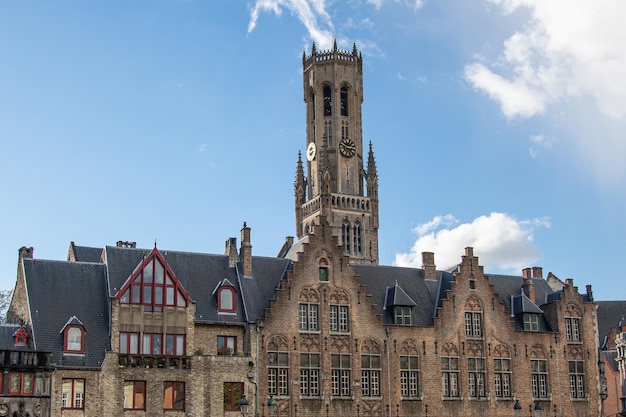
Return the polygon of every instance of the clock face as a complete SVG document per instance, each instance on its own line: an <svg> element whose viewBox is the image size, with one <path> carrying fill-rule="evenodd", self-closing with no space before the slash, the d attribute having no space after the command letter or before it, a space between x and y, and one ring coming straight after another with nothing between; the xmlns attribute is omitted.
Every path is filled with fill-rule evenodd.
<svg viewBox="0 0 626 417"><path fill-rule="evenodd" d="M343 139L342 139L339 145L339 149L341 154L346 157L351 157L355 154L356 150L356 145L351 139L345 138Z"/></svg>
<svg viewBox="0 0 626 417"><path fill-rule="evenodd" d="M307 148L306 157L309 162L314 160L314 159L316 155L316 146L314 142L311 142L308 146Z"/></svg>

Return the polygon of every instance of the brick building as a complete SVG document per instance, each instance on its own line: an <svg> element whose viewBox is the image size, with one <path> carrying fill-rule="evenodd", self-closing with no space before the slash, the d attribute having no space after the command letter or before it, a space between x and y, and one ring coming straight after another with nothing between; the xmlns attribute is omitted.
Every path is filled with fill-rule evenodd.
<svg viewBox="0 0 626 417"><path fill-rule="evenodd" d="M50 353L53 370L49 405L52 416L239 416L245 414L271 417L342 416L400 417L405 416L523 416L542 410L543 416L598 417L600 413L597 317L590 286L581 295L571 279L557 286L545 279L541 267L525 268L520 276L486 274L470 247L459 255L459 264L451 271L436 270L435 253L423 253L421 269L378 265L378 177L372 144L363 148L361 110L363 98L362 59L355 46L351 52L334 49L303 55L303 88L306 111L306 155L297 159L295 188L296 238L288 237L276 257L253 256L251 230L244 222L239 245L236 238L227 238L223 255L137 248L132 241L96 249L71 243L66 261L37 260L31 250L20 249L17 280L8 319L30 331L34 348Z"/></svg>

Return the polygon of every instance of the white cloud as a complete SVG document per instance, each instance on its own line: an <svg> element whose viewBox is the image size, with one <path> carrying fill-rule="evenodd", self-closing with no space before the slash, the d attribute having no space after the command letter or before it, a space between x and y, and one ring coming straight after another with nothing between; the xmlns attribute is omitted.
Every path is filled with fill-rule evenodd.
<svg viewBox="0 0 626 417"><path fill-rule="evenodd" d="M325 0L256 0L256 1L250 12L250 20L248 26L248 33L251 33L256 27L260 12L272 12L278 16L282 15L282 9L284 8L291 11L304 25L312 39L320 50L331 49L333 40L333 25L330 17L326 10L326 5Z"/></svg>
<svg viewBox="0 0 626 417"><path fill-rule="evenodd" d="M546 218L542 219L518 220L508 214L495 212L488 215L478 217L470 223L458 224L458 220L453 215L437 216L428 222L417 226L414 230L418 238L408 253L396 253L394 265L403 266L421 267L421 252L435 252L435 260L439 269L444 269L460 263L465 247L473 247L475 255L480 257L480 264L485 266L490 271L496 270L517 273L523 268L530 266L540 258L540 254L534 243L534 229L539 228L550 228L550 220Z"/></svg>
<svg viewBox="0 0 626 417"><path fill-rule="evenodd" d="M624 19L626 15L626 2L619 0L552 0L487 0L501 7L506 14L523 7L528 8L531 17L523 29L511 35L505 42L499 60L488 67L481 63L471 63L465 69L465 76L477 89L483 91L500 104L502 110L506 117L529 117L546 112L547 106L564 102L575 97L588 97L594 100L599 111L608 117L621 119L626 117L626 60L626 49L623 45L626 34ZM492 68L503 68L498 75Z"/></svg>
<svg viewBox="0 0 626 417"><path fill-rule="evenodd" d="M199 144L198 151L202 153L203 152L205 152L207 148L207 144L201 144L200 146Z"/></svg>
<svg viewBox="0 0 626 417"><path fill-rule="evenodd" d="M530 138L531 145L529 149L529 153L532 158L536 158L538 155L540 150L546 150L551 148L556 141L556 139L550 136L547 136L543 134L538 134L536 135L532 135Z"/></svg>

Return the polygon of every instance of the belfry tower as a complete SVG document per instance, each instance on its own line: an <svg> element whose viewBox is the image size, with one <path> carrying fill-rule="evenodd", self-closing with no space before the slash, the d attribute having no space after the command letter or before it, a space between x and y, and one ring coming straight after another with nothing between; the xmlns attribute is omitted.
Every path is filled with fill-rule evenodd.
<svg viewBox="0 0 626 417"><path fill-rule="evenodd" d="M352 52L338 50L336 40L332 50L318 52L314 43L310 57L303 53L303 88L306 107L306 178L301 153L298 159L295 187L296 231L298 239L307 235L315 224L327 226L331 234L338 237L345 254L351 256L351 262L363 264L378 264L378 229L379 225L378 202L378 179L371 142L368 150L363 147L361 106L363 99L362 55L358 52L355 44ZM363 166L367 157L367 171Z"/></svg>

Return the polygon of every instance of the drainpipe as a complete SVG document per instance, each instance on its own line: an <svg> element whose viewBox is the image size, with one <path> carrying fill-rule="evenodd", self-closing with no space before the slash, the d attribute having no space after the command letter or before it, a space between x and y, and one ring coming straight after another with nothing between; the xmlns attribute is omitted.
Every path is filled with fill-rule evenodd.
<svg viewBox="0 0 626 417"><path fill-rule="evenodd" d="M388 326L386 329L387 341L387 367L388 389L388 411L390 417L392 413L391 396L391 389L390 366L390 350L391 346L390 341L391 330Z"/></svg>

